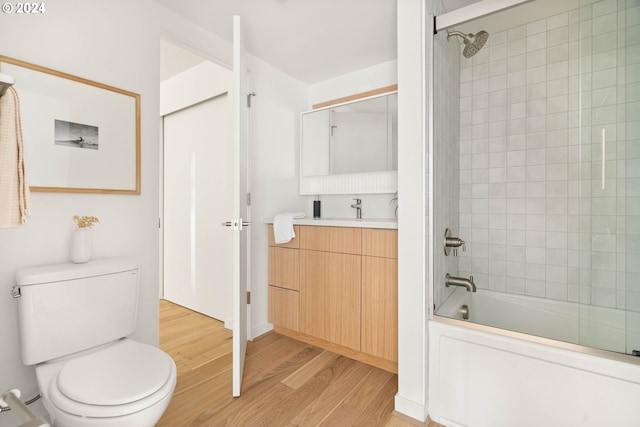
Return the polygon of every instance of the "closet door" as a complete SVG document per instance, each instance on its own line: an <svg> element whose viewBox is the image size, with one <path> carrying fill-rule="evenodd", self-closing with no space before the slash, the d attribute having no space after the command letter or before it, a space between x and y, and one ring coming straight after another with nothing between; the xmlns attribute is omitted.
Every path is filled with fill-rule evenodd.
<svg viewBox="0 0 640 427"><path fill-rule="evenodd" d="M164 117L164 298L168 300L225 322L231 318L232 248L232 234L219 225L232 216L232 154L230 112L227 95L223 94Z"/></svg>

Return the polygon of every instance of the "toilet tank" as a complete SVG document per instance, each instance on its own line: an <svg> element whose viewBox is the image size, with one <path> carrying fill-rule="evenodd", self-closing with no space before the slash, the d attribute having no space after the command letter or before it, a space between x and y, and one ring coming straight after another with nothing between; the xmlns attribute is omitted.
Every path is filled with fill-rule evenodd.
<svg viewBox="0 0 640 427"><path fill-rule="evenodd" d="M130 259L122 258L112 258L91 261L83 264L60 264L21 269L15 273L19 288L18 307L22 360L25 365L31 365L71 354L87 349L127 336L135 330L137 309L138 282L139 278L137 263Z"/></svg>

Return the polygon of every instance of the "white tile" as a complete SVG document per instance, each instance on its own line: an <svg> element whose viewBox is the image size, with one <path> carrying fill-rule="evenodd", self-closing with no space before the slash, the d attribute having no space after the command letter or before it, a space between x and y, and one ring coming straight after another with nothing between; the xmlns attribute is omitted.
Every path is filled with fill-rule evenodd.
<svg viewBox="0 0 640 427"><path fill-rule="evenodd" d="M490 37L492 45L497 45L507 43L508 39L508 33L505 29L505 31L501 31L492 33Z"/></svg>
<svg viewBox="0 0 640 427"><path fill-rule="evenodd" d="M544 99L547 95L547 82L545 81L539 83L527 85L526 89L527 93L526 99L529 100Z"/></svg>
<svg viewBox="0 0 640 427"><path fill-rule="evenodd" d="M539 214L544 215L546 212L546 197L526 197L526 214Z"/></svg>
<svg viewBox="0 0 640 427"><path fill-rule="evenodd" d="M526 182L526 198L544 198L546 195L546 187L545 182Z"/></svg>
<svg viewBox="0 0 640 427"><path fill-rule="evenodd" d="M550 131L555 130L566 129L568 125L568 117L567 113L560 112L562 113L547 114L546 129Z"/></svg>
<svg viewBox="0 0 640 427"><path fill-rule="evenodd" d="M547 118L550 116L531 116L526 118L526 129L527 133L545 132L547 129Z"/></svg>
<svg viewBox="0 0 640 427"><path fill-rule="evenodd" d="M526 168L523 166L511 166L507 168L507 178L508 182L526 182Z"/></svg>
<svg viewBox="0 0 640 427"><path fill-rule="evenodd" d="M508 40L510 41L520 39L522 39L526 37L527 33L526 25L522 25L522 26L511 28L508 31Z"/></svg>
<svg viewBox="0 0 640 427"><path fill-rule="evenodd" d="M490 58L493 63L495 60L502 59L507 57L507 45L505 42L504 44L500 44L496 45L492 44L490 47Z"/></svg>
<svg viewBox="0 0 640 427"><path fill-rule="evenodd" d="M546 219L545 215L538 214L532 215L526 215L526 224L527 230L536 231L546 231ZM544 263L544 258L540 261L531 261L527 258L527 262L539 262Z"/></svg>
<svg viewBox="0 0 640 427"><path fill-rule="evenodd" d="M611 68L615 68L617 65L617 50L613 49L592 54L592 71L598 71Z"/></svg>
<svg viewBox="0 0 640 427"><path fill-rule="evenodd" d="M519 39L512 41L510 40L507 46L507 52L508 56L519 55L524 53L528 50L526 48L527 46L526 39Z"/></svg>
<svg viewBox="0 0 640 427"><path fill-rule="evenodd" d="M506 266L507 272L507 276L511 278L525 278L525 262L507 261Z"/></svg>
<svg viewBox="0 0 640 427"><path fill-rule="evenodd" d="M547 33L542 31L541 33L529 36L527 36L526 43L526 52L547 48Z"/></svg>
<svg viewBox="0 0 640 427"><path fill-rule="evenodd" d="M525 70L526 66L527 66L526 55L523 54L519 55L510 56L507 60L507 72L511 73L513 72Z"/></svg>
<svg viewBox="0 0 640 427"><path fill-rule="evenodd" d="M568 151L566 146L556 147L548 148L546 153L547 155L547 164L565 164L565 167L568 160Z"/></svg>
<svg viewBox="0 0 640 427"><path fill-rule="evenodd" d="M506 149L507 144L506 143L506 139L503 137L493 137L489 139L489 149L490 153L500 152L504 152Z"/></svg>
<svg viewBox="0 0 640 427"><path fill-rule="evenodd" d="M557 79L549 80L546 83L546 91L550 96L568 94L569 92L568 78L561 78Z"/></svg>
<svg viewBox="0 0 640 427"><path fill-rule="evenodd" d="M488 63L484 63L486 64L474 65L472 68L472 80L476 80L489 77L489 68L490 64Z"/></svg>
<svg viewBox="0 0 640 427"><path fill-rule="evenodd" d="M506 121L497 121L489 123L488 129L490 138L501 137L502 137L506 136L507 132ZM506 107L502 107L505 108L506 110Z"/></svg>
<svg viewBox="0 0 640 427"><path fill-rule="evenodd" d="M546 52L546 63L550 64L551 63L556 63L562 61L567 61L569 58L569 47L568 43L563 43L556 46L550 47L544 51L541 52ZM530 66L529 62L527 65Z"/></svg>
<svg viewBox="0 0 640 427"><path fill-rule="evenodd" d="M527 36L540 33L546 31L547 29L547 21L546 19L542 19L537 21L528 23L526 26L526 32Z"/></svg>
<svg viewBox="0 0 640 427"><path fill-rule="evenodd" d="M545 291L546 286L544 280L531 280L527 279L525 282L525 294L530 296L539 297L545 297ZM544 266L541 267L544 268Z"/></svg>
<svg viewBox="0 0 640 427"><path fill-rule="evenodd" d="M596 53L616 49L618 46L618 40L616 31L612 31L593 36L592 43L592 53Z"/></svg>
<svg viewBox="0 0 640 427"><path fill-rule="evenodd" d="M567 237L567 233L557 232L552 232L548 231L546 234L546 247L556 249L567 249L567 244L568 242Z"/></svg>
<svg viewBox="0 0 640 427"><path fill-rule="evenodd" d="M556 28L559 27L568 25L569 21L569 13L566 12L561 14L552 16L548 18L547 19L547 30L551 30Z"/></svg>
<svg viewBox="0 0 640 427"><path fill-rule="evenodd" d="M531 166L526 166L526 181L544 181L546 178L546 169L545 165L533 165Z"/></svg>
<svg viewBox="0 0 640 427"><path fill-rule="evenodd" d="M610 13L605 15L594 17L593 22L593 34L594 36L605 33L617 31L617 13Z"/></svg>
<svg viewBox="0 0 640 427"><path fill-rule="evenodd" d="M518 135L514 133L510 135L508 139L507 146L508 151L512 151L523 150L526 148L526 141L525 136L524 131Z"/></svg>
<svg viewBox="0 0 640 427"><path fill-rule="evenodd" d="M547 112L547 102L545 102L545 99L535 99L527 102L527 114L530 116L536 116L545 115Z"/></svg>
<svg viewBox="0 0 640 427"><path fill-rule="evenodd" d="M507 70L507 60L505 59L500 59L496 60L492 60L489 64L489 75L492 76L502 75L506 74Z"/></svg>
<svg viewBox="0 0 640 427"><path fill-rule="evenodd" d="M526 69L526 83L529 85L548 81L547 80L547 76L548 70L549 65L542 65L542 66Z"/></svg>
<svg viewBox="0 0 640 427"><path fill-rule="evenodd" d="M480 78L482 79L473 80L472 85L472 92L474 95L479 94L488 93L489 91L489 85L488 78Z"/></svg>
<svg viewBox="0 0 640 427"><path fill-rule="evenodd" d="M548 181L546 184L546 196L551 197L561 197L566 198L568 195L568 186L566 180L560 180L556 181ZM549 167L547 171L547 176L549 176Z"/></svg>
<svg viewBox="0 0 640 427"><path fill-rule="evenodd" d="M528 149L526 152L526 165L542 165L546 164L546 149L542 148L543 149Z"/></svg>
<svg viewBox="0 0 640 427"><path fill-rule="evenodd" d="M540 281L544 282L545 278L545 264L536 264L526 262L526 275L527 283L530 281Z"/></svg>
<svg viewBox="0 0 640 427"><path fill-rule="evenodd" d="M553 64L548 64L546 68L546 80L552 80L561 78L568 77L568 61L561 61Z"/></svg>
<svg viewBox="0 0 640 427"><path fill-rule="evenodd" d="M494 76L489 78L489 91L490 93L506 89L507 85L507 82L506 75L502 75Z"/></svg>
<svg viewBox="0 0 640 427"><path fill-rule="evenodd" d="M546 215L546 226L547 231L568 232L568 215Z"/></svg>
<svg viewBox="0 0 640 427"><path fill-rule="evenodd" d="M525 71L517 71L519 72L508 73L507 76L507 87L510 88L522 86L524 86L526 81L526 75Z"/></svg>
<svg viewBox="0 0 640 427"><path fill-rule="evenodd" d="M553 165L547 165L546 172L546 181L567 181L567 173L568 175L566 164L555 164Z"/></svg>
<svg viewBox="0 0 640 427"><path fill-rule="evenodd" d="M492 107L495 106L502 105L506 105L507 103L507 91L505 90L501 90L499 91L493 91L488 94L488 106Z"/></svg>
<svg viewBox="0 0 640 427"><path fill-rule="evenodd" d="M546 46L550 47L568 43L569 39L569 30L568 26L563 26L555 29L551 30L546 33Z"/></svg>

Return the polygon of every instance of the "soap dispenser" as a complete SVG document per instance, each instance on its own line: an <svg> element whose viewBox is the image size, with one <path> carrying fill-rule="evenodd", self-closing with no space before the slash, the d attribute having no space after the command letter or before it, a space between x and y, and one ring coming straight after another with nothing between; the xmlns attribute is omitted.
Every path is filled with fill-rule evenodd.
<svg viewBox="0 0 640 427"><path fill-rule="evenodd" d="M321 203L319 195L315 194L315 199L313 202L313 218L321 218Z"/></svg>

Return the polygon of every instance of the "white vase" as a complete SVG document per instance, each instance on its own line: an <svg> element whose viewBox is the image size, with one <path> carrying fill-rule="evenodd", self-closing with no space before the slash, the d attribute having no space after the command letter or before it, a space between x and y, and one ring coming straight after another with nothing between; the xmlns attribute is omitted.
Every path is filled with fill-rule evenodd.
<svg viewBox="0 0 640 427"><path fill-rule="evenodd" d="M92 230L88 228L79 228L73 231L71 241L70 256L72 263L83 263L88 262L91 256Z"/></svg>

